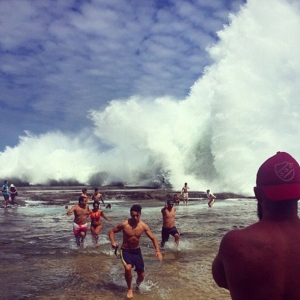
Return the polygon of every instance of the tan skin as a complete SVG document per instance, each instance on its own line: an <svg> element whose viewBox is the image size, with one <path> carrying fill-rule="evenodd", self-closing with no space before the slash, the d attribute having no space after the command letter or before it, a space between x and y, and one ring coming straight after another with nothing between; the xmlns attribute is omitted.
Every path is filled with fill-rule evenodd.
<svg viewBox="0 0 300 300"><path fill-rule="evenodd" d="M71 208L67 213L68 216L71 216L73 213L74 215L74 223L79 224L77 225L82 225L87 223L87 220L89 216L89 208L87 204L87 198L82 198L84 199L77 204L72 207ZM78 235L75 235L76 240L77 239L80 237L84 239L86 235L87 234L83 231L80 231Z"/></svg>
<svg viewBox="0 0 300 300"><path fill-rule="evenodd" d="M111 221L111 219L106 217L102 210L99 209L99 203L94 203L93 205L93 209L90 211L91 225L90 229L96 246L100 246L98 244L99 235L102 229L103 225L101 218L93 218L93 215L100 213L100 216L109 221Z"/></svg>
<svg viewBox="0 0 300 300"><path fill-rule="evenodd" d="M172 205L169 203L161 210L163 221L163 227L166 228L171 228L175 227L175 216L176 208ZM175 240L175 244L178 245L179 241L179 234L176 233L174 236Z"/></svg>
<svg viewBox="0 0 300 300"><path fill-rule="evenodd" d="M156 252L156 256L160 262L162 259L162 255L159 249L159 246L156 238L155 238L148 225L141 220L140 219L141 213L134 211L131 212L131 217L110 230L109 235L110 240L113 248L117 247L115 240L115 233L122 231L123 233L123 238L122 249L135 249L139 248L139 241L142 234L145 233L149 238L152 242L155 248ZM125 279L128 287L127 296L129 299L133 298L132 279L132 267L129 263L128 265L124 266L125 270ZM137 288L144 279L144 272L137 272L137 283Z"/></svg>
<svg viewBox="0 0 300 300"><path fill-rule="evenodd" d="M187 195L189 187L188 188L187 184L185 184L182 189L181 192L181 196L183 193L183 200L185 205L189 204L188 203L188 200Z"/></svg>
<svg viewBox="0 0 300 300"><path fill-rule="evenodd" d="M104 205L105 204L103 199L103 195L97 191L99 190L97 189L95 189L95 191L93 195L92 196L92 200L99 202L101 201Z"/></svg>
<svg viewBox="0 0 300 300"><path fill-rule="evenodd" d="M212 207L216 198L211 192L210 194L210 190L207 190L207 194L209 199L208 206L211 207Z"/></svg>
<svg viewBox="0 0 300 300"><path fill-rule="evenodd" d="M267 299L278 300L300 300L300 221L297 214L298 210L298 205L297 200L285 200L278 204L267 200L261 192L256 192L256 196L258 201L258 205L262 212L260 221L241 230L233 230L227 233L222 239L219 251L212 265L212 271L214 279L219 286L230 290L232 300L263 300Z"/></svg>

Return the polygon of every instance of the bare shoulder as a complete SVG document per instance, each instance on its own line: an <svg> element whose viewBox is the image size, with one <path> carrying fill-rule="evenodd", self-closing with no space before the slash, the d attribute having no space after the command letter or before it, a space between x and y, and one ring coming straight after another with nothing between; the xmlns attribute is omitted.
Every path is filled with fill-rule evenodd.
<svg viewBox="0 0 300 300"><path fill-rule="evenodd" d="M145 221L140 220L139 225L144 229L142 230L146 231L150 230L149 226L144 222Z"/></svg>

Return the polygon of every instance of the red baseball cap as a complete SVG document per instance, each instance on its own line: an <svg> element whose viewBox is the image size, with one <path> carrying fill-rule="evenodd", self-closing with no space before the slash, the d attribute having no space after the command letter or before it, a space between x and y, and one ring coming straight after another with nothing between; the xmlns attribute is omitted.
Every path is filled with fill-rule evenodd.
<svg viewBox="0 0 300 300"><path fill-rule="evenodd" d="M290 200L295 199L300 199L300 167L297 161L289 154L285 152L277 152L277 154L271 157L262 164L257 173L257 177L256 182L257 187L261 188L264 194L269 200L274 201Z"/></svg>

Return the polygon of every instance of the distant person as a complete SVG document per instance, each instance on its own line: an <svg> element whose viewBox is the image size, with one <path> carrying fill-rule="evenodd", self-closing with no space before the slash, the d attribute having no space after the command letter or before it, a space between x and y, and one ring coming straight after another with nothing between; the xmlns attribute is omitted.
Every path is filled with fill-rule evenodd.
<svg viewBox="0 0 300 300"><path fill-rule="evenodd" d="M161 234L162 239L161 242L161 247L164 247L166 241L167 242L169 238L169 235L173 235L176 247L178 247L179 241L179 233L176 227L175 226L175 215L176 209L174 206L174 201L172 200L168 200L166 205L161 211L163 220L163 224Z"/></svg>
<svg viewBox="0 0 300 300"><path fill-rule="evenodd" d="M9 192L11 197L11 201L13 205L17 204L16 199L17 195L18 197L18 192L16 186L15 188L14 184L11 184L10 187Z"/></svg>
<svg viewBox="0 0 300 300"><path fill-rule="evenodd" d="M3 184L1 189L4 199L4 208L7 208L9 200L9 191L8 182L6 179Z"/></svg>
<svg viewBox="0 0 300 300"><path fill-rule="evenodd" d="M87 188L83 188L82 191L82 192L81 196L85 197L87 200L88 202L91 198L88 196L87 192Z"/></svg>
<svg viewBox="0 0 300 300"><path fill-rule="evenodd" d="M122 231L123 233L123 242L121 248L121 256L122 260L125 270L125 278L127 285L128 290L127 293L127 298L129 299L133 298L132 275L132 269L134 266L137 273L136 288L138 289L141 283L144 279L144 263L141 251L139 244L140 237L144 232L149 237L152 242L154 246L156 251L156 255L159 261L161 261L162 257L157 240L154 236L150 230L149 226L140 219L142 209L140 205L136 204L131 207L130 212L131 217L110 230L109 235L112 247L114 248L118 247L115 241L115 233Z"/></svg>
<svg viewBox="0 0 300 300"><path fill-rule="evenodd" d="M111 221L111 219L106 217L102 210L100 209L99 208L99 202L95 201L94 201L93 205L93 209L91 210L89 215L91 220L91 228L90 226L92 237L93 237L93 241L97 248L99 246L98 242L99 238L99 235L101 231L103 226L101 218L102 217L107 220L110 221Z"/></svg>
<svg viewBox="0 0 300 300"><path fill-rule="evenodd" d="M183 197L184 205L188 205L188 191L189 187L188 187L187 183L185 183L181 191L181 195L183 195Z"/></svg>
<svg viewBox="0 0 300 300"><path fill-rule="evenodd" d="M97 201L99 204L100 202L100 201L104 204L105 204L104 201L102 194L100 193L98 188L96 188L95 187L94 192L92 196L92 200Z"/></svg>
<svg viewBox="0 0 300 300"><path fill-rule="evenodd" d="M211 207L212 207L215 201L216 197L212 192L209 191L211 190L207 190L207 198L209 199L208 206Z"/></svg>
<svg viewBox="0 0 300 300"><path fill-rule="evenodd" d="M300 221L298 215L298 199L300 199L300 168L298 162L286 152L278 152L262 164L257 173L256 186L254 190L257 200L257 209L259 221L243 229L229 231L222 239L219 251L212 265L212 271L214 279L219 286L229 290L233 300L300 300Z"/></svg>
<svg viewBox="0 0 300 300"><path fill-rule="evenodd" d="M108 203L106 206L106 209L111 209L111 204Z"/></svg>
<svg viewBox="0 0 300 300"><path fill-rule="evenodd" d="M173 200L175 205L179 205L180 204L180 200L179 195L175 193L173 196Z"/></svg>
<svg viewBox="0 0 300 300"><path fill-rule="evenodd" d="M87 204L88 201L86 197L82 196L80 196L78 200L78 204L75 205L71 207L71 208L67 213L68 216L71 216L73 212L74 213L74 217L73 230L76 241L77 246L83 246L84 244L84 239L85 239L88 228L87 219L89 216L89 208Z"/></svg>

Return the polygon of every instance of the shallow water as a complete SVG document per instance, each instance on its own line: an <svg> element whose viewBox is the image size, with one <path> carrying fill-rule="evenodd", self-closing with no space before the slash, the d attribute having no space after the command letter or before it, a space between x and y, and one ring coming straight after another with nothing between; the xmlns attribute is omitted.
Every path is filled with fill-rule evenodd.
<svg viewBox="0 0 300 300"><path fill-rule="evenodd" d="M107 234L112 227L129 217L129 210L132 204L139 202L142 206L142 220L148 224L156 237L160 242L161 218L161 210L163 202L150 200L133 201L125 200L108 200L113 205L111 210L104 209L104 213L111 218L111 222L104 220L104 224L100 239L100 248L94 248L89 231L86 239L84 248L76 248L72 230L73 217L67 217L65 207L60 204L47 205L42 201L27 201L27 206L0 210L0 245L0 281L1 285L0 299L10 300L23 299L106 299L126 299L126 287L123 268L120 260L116 258L111 248ZM180 243L180 251L175 251L172 237L162 251L164 260L160 262L156 259L154 249L150 240L144 235L141 239L141 246L145 262L145 281L141 286L140 291L134 293L134 299L230 299L229 292L216 286L212 278L211 271L211 263L217 252L221 237L230 229L244 227L256 221L256 201L249 199L217 200L213 208L208 209L206 200L191 201L189 206L177 206L176 225L181 234ZM116 236L116 241L121 243L123 235L119 232ZM133 282L136 278L135 272Z"/></svg>

